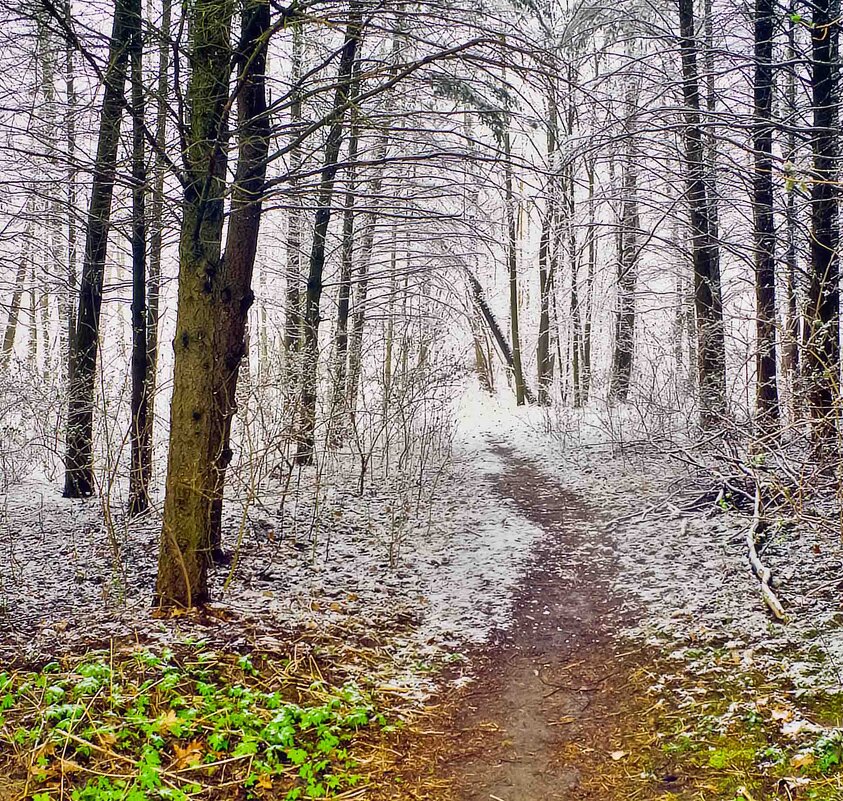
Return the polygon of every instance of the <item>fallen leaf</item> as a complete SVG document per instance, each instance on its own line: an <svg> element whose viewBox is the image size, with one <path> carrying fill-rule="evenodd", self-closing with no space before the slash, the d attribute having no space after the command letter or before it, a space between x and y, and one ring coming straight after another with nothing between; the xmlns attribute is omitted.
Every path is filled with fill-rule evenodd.
<svg viewBox="0 0 843 801"><path fill-rule="evenodd" d="M172 729L181 723L181 721L174 710L170 709L164 714L158 717L157 723L161 731L169 733Z"/></svg>
<svg viewBox="0 0 843 801"><path fill-rule="evenodd" d="M188 743L186 746L182 747L177 743L172 744L176 758L173 764L176 769L190 767L201 762L204 752L204 747L202 742L198 740Z"/></svg>

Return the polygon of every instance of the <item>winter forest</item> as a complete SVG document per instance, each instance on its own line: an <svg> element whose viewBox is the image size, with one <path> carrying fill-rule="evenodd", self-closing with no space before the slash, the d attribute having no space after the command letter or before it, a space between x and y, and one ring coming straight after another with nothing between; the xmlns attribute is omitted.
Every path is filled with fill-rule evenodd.
<svg viewBox="0 0 843 801"><path fill-rule="evenodd" d="M0 0L0 800L349 799L447 801L734 801L843 799L843 411L840 320L841 0Z"/></svg>

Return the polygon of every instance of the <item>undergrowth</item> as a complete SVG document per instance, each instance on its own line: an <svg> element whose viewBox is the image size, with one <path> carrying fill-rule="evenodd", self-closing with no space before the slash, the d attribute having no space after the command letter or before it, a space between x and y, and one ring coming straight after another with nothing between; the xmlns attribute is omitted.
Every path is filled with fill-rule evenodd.
<svg viewBox="0 0 843 801"><path fill-rule="evenodd" d="M12 782L13 796L40 801L138 801L225 798L322 799L354 796L366 783L360 752L368 730L391 730L372 695L349 682L336 687L324 679L315 664L268 657L223 654L196 643L173 650L138 649L129 654L94 652L68 662L53 662L34 672L0 673L0 774Z"/></svg>
<svg viewBox="0 0 843 801"><path fill-rule="evenodd" d="M799 697L783 684L736 664L736 655L725 651L707 650L691 654L694 668L678 672L666 665L662 676L649 669L635 677L640 691L651 703L643 727L628 735L627 746L636 755L640 776L662 798L687 797L681 793L692 789L696 798L717 801L759 801L765 799L820 801L843 801L843 728L822 712L830 703L839 707L839 696Z"/></svg>

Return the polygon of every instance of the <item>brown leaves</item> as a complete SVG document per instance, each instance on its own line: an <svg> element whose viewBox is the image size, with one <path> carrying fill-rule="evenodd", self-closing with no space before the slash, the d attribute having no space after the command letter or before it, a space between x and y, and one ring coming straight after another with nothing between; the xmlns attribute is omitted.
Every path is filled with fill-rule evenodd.
<svg viewBox="0 0 843 801"><path fill-rule="evenodd" d="M201 762L205 752L205 748L203 742L199 740L195 740L184 746L174 743L173 746L175 757L173 764L174 769L181 769L195 766Z"/></svg>

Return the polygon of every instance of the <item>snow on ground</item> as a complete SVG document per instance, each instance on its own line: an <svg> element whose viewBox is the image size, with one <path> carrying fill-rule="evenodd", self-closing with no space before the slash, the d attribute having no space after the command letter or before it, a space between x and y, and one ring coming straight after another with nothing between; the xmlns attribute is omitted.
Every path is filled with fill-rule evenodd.
<svg viewBox="0 0 843 801"><path fill-rule="evenodd" d="M541 532L491 490L491 480L503 467L491 448L502 443L535 463L564 488L582 494L606 529L612 548L589 549L582 557L614 562L618 590L639 622L624 634L682 650L704 645L736 651L747 662L791 677L798 686L843 687L843 631L838 588L843 578L843 551L839 536L800 528L777 531L769 540L762 556L780 582L779 593L792 619L785 625L774 623L763 605L743 547L748 518L737 513L683 513L670 504L682 493L693 495L695 479L686 469L655 449L634 413L607 409L550 413L540 408L517 409L508 398L498 400L469 387L458 404L453 456L415 487L391 475L376 478L360 497L351 463L322 476L318 504L314 504L316 476L306 470L282 506L279 483L266 482L244 518L239 504L228 504L226 538L233 549L242 535L235 572L214 571L212 592L223 608L251 632L304 628L386 643L404 665L484 642L491 631L509 623L511 597ZM116 508L104 519L102 502L62 500L57 486L31 480L0 496L0 662L25 653L31 657L88 643L101 645L113 636L171 637L173 628L149 616L160 520L157 515L128 524Z"/></svg>
<svg viewBox="0 0 843 801"><path fill-rule="evenodd" d="M643 431L634 411L593 409L552 414L538 408L517 408L509 398L495 399L468 392L460 408L461 428L477 439L499 440L536 464L563 487L580 493L604 520L613 545L617 572L617 593L629 599L628 608L639 611L640 623L624 631L625 635L693 653L697 644L727 649L770 674L790 677L796 687L843 691L843 617L840 594L843 583L843 544L836 532L811 530L803 526L772 533L761 553L770 568L790 618L785 625L774 622L763 603L746 556L745 537L750 520L745 514L717 512L712 503L709 513L684 513L671 505L682 492L693 497L696 480L685 467L646 442L649 432Z"/></svg>
<svg viewBox="0 0 843 801"><path fill-rule="evenodd" d="M489 477L501 466L483 442L464 437L455 441L453 457L428 475L420 488L386 476L359 497L353 468L340 466L330 477L320 476L319 502L315 505L314 471L305 471L283 504L279 482L263 485L244 518L241 504L227 503L225 544L239 552L229 586L227 569L214 571L211 590L221 612L240 620L247 633L306 628L388 644L402 662L482 643L492 629L508 625L511 596L539 531L490 491ZM140 521L127 522L121 511L98 500L63 500L57 485L33 481L16 486L0 499L0 663L18 656L31 659L87 644L101 646L117 635L161 640L173 636L173 624L149 616L161 516L154 513ZM176 622L184 634L191 627L187 620Z"/></svg>

